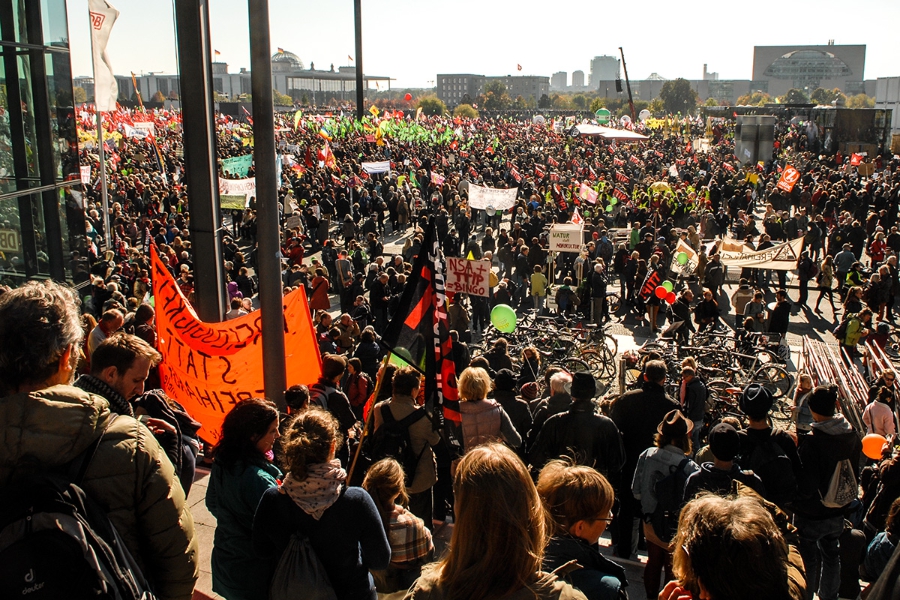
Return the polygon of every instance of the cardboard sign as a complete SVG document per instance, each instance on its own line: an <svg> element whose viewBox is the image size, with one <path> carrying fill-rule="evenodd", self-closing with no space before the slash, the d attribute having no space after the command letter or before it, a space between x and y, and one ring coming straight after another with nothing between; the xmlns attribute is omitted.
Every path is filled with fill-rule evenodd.
<svg viewBox="0 0 900 600"><path fill-rule="evenodd" d="M582 249L584 245L583 240L583 231L581 226L572 224L554 224L550 230L550 243L549 250L555 252L570 252L579 253Z"/></svg>
<svg viewBox="0 0 900 600"><path fill-rule="evenodd" d="M800 178L800 174L799 171L789 164L784 170L777 184L778 188L786 192L790 193L797 182Z"/></svg>
<svg viewBox="0 0 900 600"><path fill-rule="evenodd" d="M446 258L447 276L445 285L447 293L463 293L481 296L489 297L491 268L489 260L468 260L461 258L451 258Z"/></svg>
<svg viewBox="0 0 900 600"><path fill-rule="evenodd" d="M255 397L265 398L262 351L261 312L257 311L236 319L220 323L205 323L200 320L153 249L152 255L152 276L159 346L163 359L159 366L162 387L171 398L182 404L193 417L203 425L198 435L205 441L213 443L218 441L224 417L238 401ZM300 287L283 298L287 386L315 383L322 374L321 362L304 287Z"/></svg>

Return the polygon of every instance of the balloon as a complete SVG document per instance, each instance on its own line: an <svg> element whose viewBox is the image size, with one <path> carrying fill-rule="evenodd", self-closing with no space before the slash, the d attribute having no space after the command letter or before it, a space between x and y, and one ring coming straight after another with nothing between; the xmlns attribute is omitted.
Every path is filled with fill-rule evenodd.
<svg viewBox="0 0 900 600"><path fill-rule="evenodd" d="M661 285L662 287L666 289L666 291L670 293L673 292L674 288L674 284L670 281L664 281Z"/></svg>
<svg viewBox="0 0 900 600"><path fill-rule="evenodd" d="M662 286L658 286L655 290L655 293L656 297L660 299L664 299L667 295L669 293L666 289L666 288Z"/></svg>
<svg viewBox="0 0 900 600"><path fill-rule="evenodd" d="M606 207L606 212L613 212L614 208L614 205L610 205Z"/></svg>
<svg viewBox="0 0 900 600"><path fill-rule="evenodd" d="M652 116L649 110L645 109L642 109L638 115L638 119L642 122L646 121L648 119Z"/></svg>
<svg viewBox="0 0 900 600"><path fill-rule="evenodd" d="M614 205L618 203L618 199L616 197L612 197L611 199L610 197L610 205Z"/></svg>
<svg viewBox="0 0 900 600"><path fill-rule="evenodd" d="M867 434L862 440L863 452L869 459L877 460L882 457L882 449L887 440L884 436L877 434Z"/></svg>
<svg viewBox="0 0 900 600"><path fill-rule="evenodd" d="M504 333L511 333L516 329L517 318L514 308L504 304L499 304L492 309L490 316L492 324L500 331Z"/></svg>
<svg viewBox="0 0 900 600"><path fill-rule="evenodd" d="M412 97L413 96L409 93L406 93L404 97L404 98L407 102L411 101Z"/></svg>
<svg viewBox="0 0 900 600"><path fill-rule="evenodd" d="M688 263L689 259L688 254L685 252L679 252L676 257L676 259L679 265L684 265Z"/></svg>
<svg viewBox="0 0 900 600"><path fill-rule="evenodd" d="M675 303L677 299L676 294L673 292L669 292L666 296L665 301L670 305Z"/></svg>

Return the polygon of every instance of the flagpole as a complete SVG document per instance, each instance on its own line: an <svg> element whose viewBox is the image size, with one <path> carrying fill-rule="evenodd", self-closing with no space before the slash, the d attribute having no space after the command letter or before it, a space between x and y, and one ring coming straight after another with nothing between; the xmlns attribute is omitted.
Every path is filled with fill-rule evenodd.
<svg viewBox="0 0 900 600"><path fill-rule="evenodd" d="M99 154L101 181L102 209L103 213L104 235L105 244L107 251L111 246L109 207L106 164L103 136L102 111L95 109L97 121L97 133Z"/></svg>
<svg viewBox="0 0 900 600"><path fill-rule="evenodd" d="M389 362L391 352L388 352L382 359L381 367L378 372L374 389L372 395L372 405L365 420L361 435L356 448L353 459L347 474L347 481L352 482L354 473L360 454L363 443L368 434L370 424L373 420L374 410L376 404L383 384L385 369Z"/></svg>

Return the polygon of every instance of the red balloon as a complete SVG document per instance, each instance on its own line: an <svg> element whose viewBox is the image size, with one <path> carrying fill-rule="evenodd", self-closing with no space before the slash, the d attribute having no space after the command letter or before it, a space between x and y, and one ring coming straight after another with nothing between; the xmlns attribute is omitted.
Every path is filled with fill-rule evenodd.
<svg viewBox="0 0 900 600"><path fill-rule="evenodd" d="M655 290L655 294L657 298L662 299L666 298L667 294L670 293L666 289L666 288L662 286L658 286Z"/></svg>
<svg viewBox="0 0 900 600"><path fill-rule="evenodd" d="M669 292L666 297L665 301L670 304L674 304L676 302L677 298L675 293L673 292Z"/></svg>
<svg viewBox="0 0 900 600"><path fill-rule="evenodd" d="M412 95L410 93L406 93L404 97L404 98L406 101L410 101L412 99Z"/></svg>

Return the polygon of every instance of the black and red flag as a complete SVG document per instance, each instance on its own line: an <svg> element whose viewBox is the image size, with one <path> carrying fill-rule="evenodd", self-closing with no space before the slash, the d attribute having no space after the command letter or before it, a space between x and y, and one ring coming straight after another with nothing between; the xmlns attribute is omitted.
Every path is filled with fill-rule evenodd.
<svg viewBox="0 0 900 600"><path fill-rule="evenodd" d="M445 263L437 236L435 223L432 219L426 230L420 253L416 258L412 269L413 274L403 292L399 305L381 340L383 347L421 372L425 377L425 398L435 417L439 416L457 426L461 424L455 365L452 358L452 342L450 338L445 287Z"/></svg>
<svg viewBox="0 0 900 600"><path fill-rule="evenodd" d="M646 301L655 291L662 281L662 276L658 270L652 270L647 275L640 290L639 297L642 301Z"/></svg>

